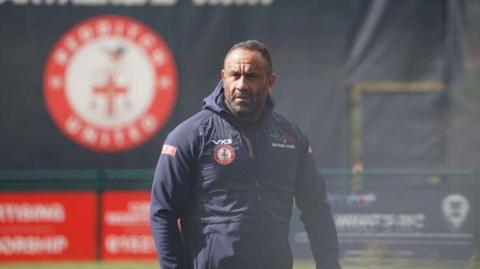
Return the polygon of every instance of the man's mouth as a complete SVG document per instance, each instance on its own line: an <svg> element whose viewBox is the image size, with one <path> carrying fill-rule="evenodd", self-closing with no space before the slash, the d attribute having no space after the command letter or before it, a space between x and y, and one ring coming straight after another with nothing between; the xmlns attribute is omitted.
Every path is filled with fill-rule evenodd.
<svg viewBox="0 0 480 269"><path fill-rule="evenodd" d="M252 98L252 96L248 94L244 94L242 95L236 95L234 96L234 100L247 101L251 100Z"/></svg>

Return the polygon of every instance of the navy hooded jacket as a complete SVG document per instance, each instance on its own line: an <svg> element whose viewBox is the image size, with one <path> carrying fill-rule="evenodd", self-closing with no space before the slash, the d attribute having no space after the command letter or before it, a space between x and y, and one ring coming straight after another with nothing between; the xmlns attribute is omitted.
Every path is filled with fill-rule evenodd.
<svg viewBox="0 0 480 269"><path fill-rule="evenodd" d="M301 213L301 217L310 241L311 249L318 269L339 269L337 235L326 196L325 183L319 175L313 160L309 142L299 128L284 117L273 111L273 103L270 96L267 100L267 108L261 121L255 125L237 122L223 105L223 85L221 81L212 94L205 98L203 110L182 123L169 134L163 147L156 170L152 188L151 205L151 223L154 239L162 269L292 269L292 257L288 236L289 226L294 200Z"/></svg>

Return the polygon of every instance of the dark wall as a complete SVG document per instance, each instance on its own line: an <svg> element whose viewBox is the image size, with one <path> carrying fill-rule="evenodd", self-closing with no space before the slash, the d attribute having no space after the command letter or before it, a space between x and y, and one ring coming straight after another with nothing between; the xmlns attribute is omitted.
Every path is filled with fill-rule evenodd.
<svg viewBox="0 0 480 269"><path fill-rule="evenodd" d="M171 5L148 4L128 6L111 3L93 6L72 4L17 4L13 1L0 1L0 74L2 82L0 93L0 169L137 168L151 168L155 165L163 140L171 129L201 108L201 101L216 86L225 53L232 44L245 39L258 39L270 47L273 57L275 71L279 78L273 93L277 109L296 121L310 137L319 167L346 167L348 159L348 144L346 91L352 83L365 80L445 80L445 69L452 66L448 60L445 40L450 34L445 30L450 23L447 15L451 7L448 1L363 1L299 1L275 0L239 5L194 5L203 1L179 1ZM128 151L111 153L100 153L80 146L60 132L48 112L44 99L43 74L48 55L61 36L75 25L91 17L106 14L124 15L140 21L160 35L173 53L178 75L177 101L169 119L156 135L145 143ZM418 152L405 151L400 159L413 158L421 162L427 155L438 154L437 143ZM415 140L421 144L439 140L435 130L429 127ZM399 161L394 158L381 166L388 166ZM378 152L372 147L370 152L375 159ZM410 117L420 117L414 113L402 119L408 121ZM434 164L441 157L433 156ZM379 144L391 141L379 139ZM375 125L377 119L373 118L370 124ZM432 165L431 158L424 165ZM404 107L408 110L409 102L405 102ZM434 113L435 108L425 113Z"/></svg>

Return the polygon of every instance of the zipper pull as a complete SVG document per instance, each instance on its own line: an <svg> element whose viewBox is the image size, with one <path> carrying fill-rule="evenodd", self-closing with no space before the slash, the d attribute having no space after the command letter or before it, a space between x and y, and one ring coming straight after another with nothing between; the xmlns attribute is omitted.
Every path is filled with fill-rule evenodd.
<svg viewBox="0 0 480 269"><path fill-rule="evenodd" d="M254 158L254 156L253 147L251 142L249 138L247 136L246 140L248 148L249 154L250 157L253 158Z"/></svg>

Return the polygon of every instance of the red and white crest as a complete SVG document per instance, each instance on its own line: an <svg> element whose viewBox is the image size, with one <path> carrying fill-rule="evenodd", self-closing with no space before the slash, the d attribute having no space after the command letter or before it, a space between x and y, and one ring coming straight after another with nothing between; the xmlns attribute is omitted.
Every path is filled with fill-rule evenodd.
<svg viewBox="0 0 480 269"><path fill-rule="evenodd" d="M220 144L214 147L214 158L216 162L222 165L228 165L230 164L234 161L235 157L235 153L234 149L231 145L225 144Z"/></svg>
<svg viewBox="0 0 480 269"><path fill-rule="evenodd" d="M65 135L77 143L92 150L103 152L116 152L131 149L145 142L157 132L168 119L174 106L177 93L177 81L176 66L170 51L163 40L153 31L138 21L124 16L109 15L95 17L81 22L73 27L62 36L49 55L44 72L44 94L48 109L55 122Z"/></svg>

